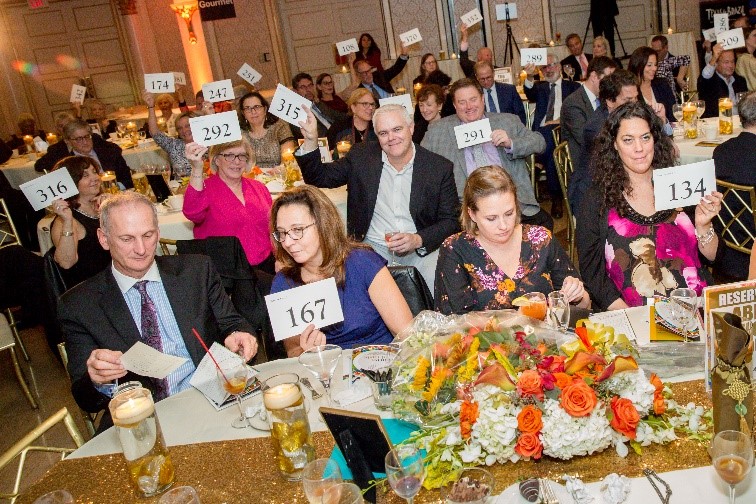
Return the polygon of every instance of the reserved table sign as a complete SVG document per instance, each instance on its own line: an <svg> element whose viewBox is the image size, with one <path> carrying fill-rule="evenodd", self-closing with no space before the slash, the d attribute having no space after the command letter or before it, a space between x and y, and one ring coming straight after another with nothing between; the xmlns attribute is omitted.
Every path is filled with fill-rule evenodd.
<svg viewBox="0 0 756 504"><path fill-rule="evenodd" d="M360 51L358 45L356 38L352 38L350 39L338 42L336 44L339 56L344 56L352 53Z"/></svg>
<svg viewBox="0 0 756 504"><path fill-rule="evenodd" d="M226 79L224 80L216 81L209 83L203 84L202 88L204 99L212 103L216 102L232 100L235 98L231 79Z"/></svg>
<svg viewBox="0 0 756 504"><path fill-rule="evenodd" d="M149 93L171 93L175 92L175 75L171 72L167 73L156 73L144 74L145 88Z"/></svg>
<svg viewBox="0 0 756 504"><path fill-rule="evenodd" d="M491 141L491 135L492 131L489 118L485 118L480 120L457 126L454 128L458 149L460 149L486 142Z"/></svg>
<svg viewBox="0 0 756 504"><path fill-rule="evenodd" d="M53 200L58 199L66 199L74 196L79 193L77 186L73 181L67 169L57 169L47 174L22 184L19 187L35 211L41 210L52 204Z"/></svg>
<svg viewBox="0 0 756 504"><path fill-rule="evenodd" d="M410 30L399 35L400 39L405 46L408 46L418 42L422 41L422 37L420 33L418 28L413 28L415 29Z"/></svg>
<svg viewBox="0 0 756 504"><path fill-rule="evenodd" d="M190 127L195 142L207 147L218 144L241 140L242 137L237 112L235 111L225 112L202 116L189 119Z"/></svg>
<svg viewBox="0 0 756 504"><path fill-rule="evenodd" d="M331 277L320 281L266 296L265 299L275 339L279 341L299 334L310 324L314 324L317 329L345 320L338 295L335 279Z"/></svg>
<svg viewBox="0 0 756 504"><path fill-rule="evenodd" d="M274 95L271 101L270 106L268 111L275 116L291 124L296 127L300 127L299 122L306 121L307 115L301 107L305 104L308 108L312 108L312 102L286 87L281 84L278 84Z"/></svg>
<svg viewBox="0 0 756 504"><path fill-rule="evenodd" d="M462 22L465 23L468 28L478 23L484 19L480 12L477 8L476 8L462 15L461 18Z"/></svg>
<svg viewBox="0 0 756 504"><path fill-rule="evenodd" d="M520 50L521 58L521 64L523 67L530 64L539 65L547 65L547 48L524 48Z"/></svg>
<svg viewBox="0 0 756 504"><path fill-rule="evenodd" d="M656 211L678 208L695 205L705 196L716 190L715 164L713 160L708 160L695 163L667 168L654 170L653 176L655 203Z"/></svg>
<svg viewBox="0 0 756 504"><path fill-rule="evenodd" d="M247 63L244 63L236 73L250 84L253 85L261 79L262 75Z"/></svg>

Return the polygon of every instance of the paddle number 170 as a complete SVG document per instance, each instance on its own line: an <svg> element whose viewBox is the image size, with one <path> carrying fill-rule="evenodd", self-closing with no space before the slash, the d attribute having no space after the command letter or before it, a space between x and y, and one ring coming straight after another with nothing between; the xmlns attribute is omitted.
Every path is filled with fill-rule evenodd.
<svg viewBox="0 0 756 504"><path fill-rule="evenodd" d="M674 183L669 185L671 192L671 200L676 201L680 199L688 199L695 193L699 193L701 197L705 197L706 190L703 179L699 180L694 189L691 189L692 185L692 181L683 181L678 184ZM681 191L679 195L677 191Z"/></svg>
<svg viewBox="0 0 756 504"><path fill-rule="evenodd" d="M309 308L310 302L304 304L298 314L295 314L294 306L285 311L289 314L291 321L291 327L297 327L301 321L301 323L308 324L313 322L318 313L318 306L320 306L319 313L321 322L325 317L325 299L318 299L313 302L314 308L312 309Z"/></svg>

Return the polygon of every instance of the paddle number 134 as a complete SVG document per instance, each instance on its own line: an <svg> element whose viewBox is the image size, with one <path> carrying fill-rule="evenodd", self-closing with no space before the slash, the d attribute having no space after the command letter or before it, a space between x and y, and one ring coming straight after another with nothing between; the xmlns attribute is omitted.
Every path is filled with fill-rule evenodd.
<svg viewBox="0 0 756 504"><path fill-rule="evenodd" d="M698 193L702 197L704 197L707 191L706 187L704 185L704 180L700 179L693 188L694 181L688 181L686 180L668 185L671 191L671 201L684 200L690 198L693 194Z"/></svg>
<svg viewBox="0 0 756 504"><path fill-rule="evenodd" d="M306 325L314 322L316 323L325 319L325 315L326 301L324 297L304 304L298 312L292 307L285 311L290 316L291 326L292 328L297 327L300 325ZM319 317L318 321L315 317Z"/></svg>

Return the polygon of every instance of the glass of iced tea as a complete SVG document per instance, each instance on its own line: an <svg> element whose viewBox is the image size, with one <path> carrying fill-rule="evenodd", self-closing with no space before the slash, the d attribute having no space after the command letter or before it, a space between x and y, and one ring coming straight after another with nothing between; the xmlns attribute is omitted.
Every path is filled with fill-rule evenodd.
<svg viewBox="0 0 756 504"><path fill-rule="evenodd" d="M546 297L543 293L539 292L526 293L523 297L528 301L519 306L520 313L535 319L542 320L546 319L548 307Z"/></svg>
<svg viewBox="0 0 756 504"><path fill-rule="evenodd" d="M240 416L235 419L231 425L235 428L244 428L248 426L247 420L242 408L241 394L245 390L249 376L249 369L244 361L239 357L232 357L227 360L219 362L217 372L218 378L223 387L228 393L234 397L238 407Z"/></svg>
<svg viewBox="0 0 756 504"><path fill-rule="evenodd" d="M730 430L718 432L712 441L710 450L713 466L718 475L729 487L729 504L735 504L735 486L744 480L752 468L754 461L754 449L750 437L742 432Z"/></svg>
<svg viewBox="0 0 756 504"><path fill-rule="evenodd" d="M395 235L399 234L399 231L386 231L384 237L387 244L387 248L389 248L390 255L391 259L389 266L396 266L398 265L395 254L394 250L390 248L390 243L392 239Z"/></svg>

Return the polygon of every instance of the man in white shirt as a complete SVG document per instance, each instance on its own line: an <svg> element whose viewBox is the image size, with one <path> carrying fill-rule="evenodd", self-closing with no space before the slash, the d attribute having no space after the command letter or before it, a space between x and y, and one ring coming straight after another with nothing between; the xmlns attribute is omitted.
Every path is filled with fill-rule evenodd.
<svg viewBox="0 0 756 504"><path fill-rule="evenodd" d="M735 73L735 56L733 50L723 50L720 44L715 44L712 50L712 58L702 71L697 82L697 88L700 98L706 102L705 112L702 117L718 117L718 102L720 98L729 97L735 104L737 93L748 91L745 78ZM735 108L732 114L737 114Z"/></svg>
<svg viewBox="0 0 756 504"><path fill-rule="evenodd" d="M475 64L474 69L476 78L483 88L486 111L490 113L508 113L517 115L525 125L527 121L522 100L515 86L510 84L495 82L493 65L488 61L480 61Z"/></svg>

